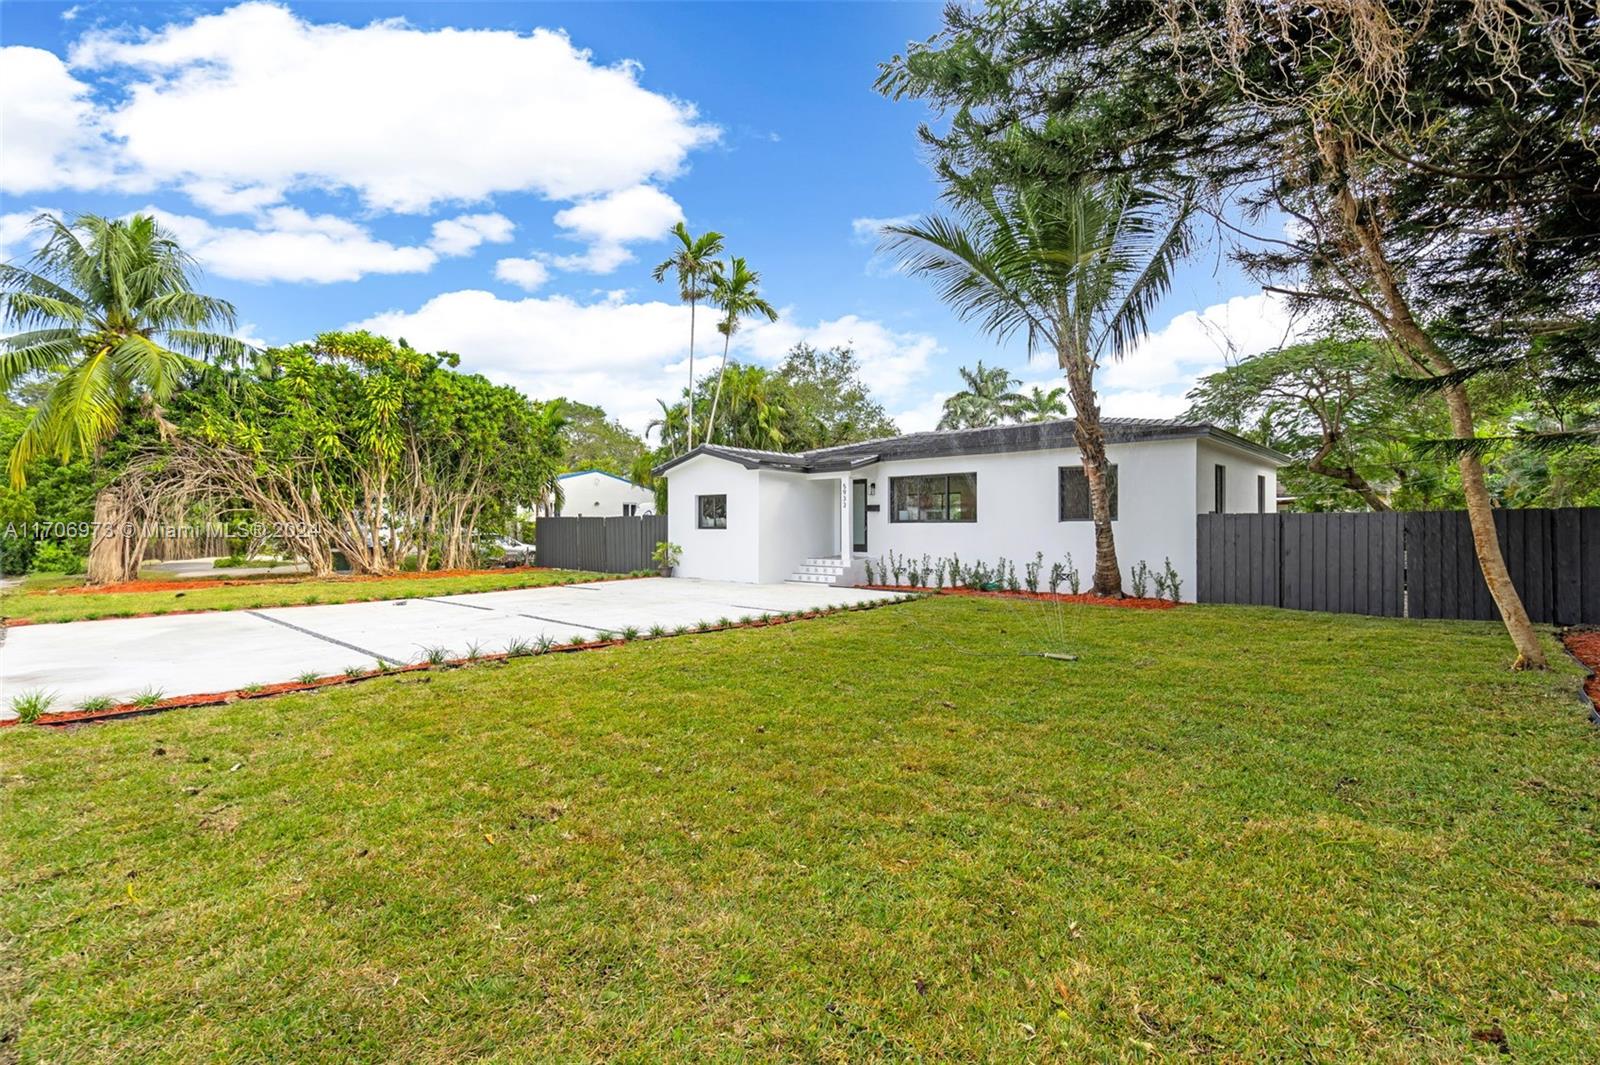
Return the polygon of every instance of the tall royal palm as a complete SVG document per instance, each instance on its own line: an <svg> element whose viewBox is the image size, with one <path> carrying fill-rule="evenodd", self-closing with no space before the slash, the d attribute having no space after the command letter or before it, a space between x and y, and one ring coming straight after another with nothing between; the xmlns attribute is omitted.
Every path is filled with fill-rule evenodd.
<svg viewBox="0 0 1600 1065"><path fill-rule="evenodd" d="M1075 436L1089 489L1096 547L1094 592L1120 597L1122 582L1111 526L1107 459L1093 375L1104 357L1119 358L1147 333L1147 314L1169 286L1173 266L1187 252L1190 203L1186 197L1167 197L1117 180L1098 187L1045 185L957 191L958 218L932 217L910 224L885 227L885 243L912 273L934 279L944 300L964 318L975 319L999 341L1025 329L1030 351L1052 350L1065 376L1075 415Z"/></svg>
<svg viewBox="0 0 1600 1065"><path fill-rule="evenodd" d="M1012 390L1019 382L1005 367L988 367L980 360L975 369L958 368L965 388L945 399L938 429L982 428L996 425L1013 417L1014 412L1024 397Z"/></svg>
<svg viewBox="0 0 1600 1065"><path fill-rule="evenodd" d="M678 282L681 299L690 305L689 380L687 434L688 449L694 447L694 388L695 314L697 303L709 294L709 282L720 266L716 258L723 250L723 236L711 230L695 238L681 220L673 227L672 234L679 244L671 256L657 265L653 271L653 277L659 283L672 273Z"/></svg>
<svg viewBox="0 0 1600 1065"><path fill-rule="evenodd" d="M7 327L19 330L0 341L0 391L26 375L42 374L50 385L8 457L11 484L22 487L29 462L38 457L95 456L120 427L129 408L141 406L157 417L185 374L202 366L204 360L243 356L247 346L225 333L236 321L232 304L193 291L194 261L147 215L119 221L86 214L68 223L46 215L33 221L45 239L28 265L0 264L0 304ZM89 578L97 584L128 578L141 553L108 537L97 536L89 554ZM116 528L124 520L114 489L105 489L96 499L97 528Z"/></svg>
<svg viewBox="0 0 1600 1065"><path fill-rule="evenodd" d="M712 442L717 410L722 393L732 335L736 332L742 318L760 316L770 321L777 321L777 311L759 295L759 273L749 270L743 257L732 257L728 271L717 271L711 279L710 300L723 314L716 328L724 337L724 349L717 387L706 429L705 439L708 444Z"/></svg>

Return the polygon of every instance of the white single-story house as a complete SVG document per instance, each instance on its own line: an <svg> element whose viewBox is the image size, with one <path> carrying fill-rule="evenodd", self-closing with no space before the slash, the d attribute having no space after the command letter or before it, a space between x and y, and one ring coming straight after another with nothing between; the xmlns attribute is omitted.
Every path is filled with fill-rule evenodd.
<svg viewBox="0 0 1600 1065"><path fill-rule="evenodd" d="M557 510L557 516L625 516L655 514L655 498L653 492L617 475L599 470L589 469L569 472L558 475L564 501Z"/></svg>
<svg viewBox="0 0 1600 1065"><path fill-rule="evenodd" d="M656 468L668 481L668 538L683 549L678 576L765 583L792 580L853 585L864 578L863 561L893 553L914 558L960 556L964 565L1010 559L1019 574L1042 551L1046 567L1070 553L1087 589L1092 577L1094 553L1088 494L1070 419L981 429L925 432L792 454L705 444ZM1209 424L1153 419L1104 419L1103 424L1115 486L1112 507L1116 547L1124 575L1141 560L1157 571L1170 559L1190 596L1196 586L1197 513L1271 513L1277 497L1277 471L1289 458Z"/></svg>

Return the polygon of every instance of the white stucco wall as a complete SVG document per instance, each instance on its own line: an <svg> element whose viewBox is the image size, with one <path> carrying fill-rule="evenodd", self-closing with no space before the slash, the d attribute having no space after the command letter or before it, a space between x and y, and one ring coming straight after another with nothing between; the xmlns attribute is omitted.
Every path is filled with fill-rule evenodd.
<svg viewBox="0 0 1600 1065"><path fill-rule="evenodd" d="M668 540L682 548L682 557L675 571L676 576L754 582L761 582L759 563L760 533L760 474L734 463L701 455L673 468L668 475ZM727 494L728 528L719 530L698 529L696 497L702 494Z"/></svg>
<svg viewBox="0 0 1600 1065"><path fill-rule="evenodd" d="M619 516L624 513L623 504L634 504L638 506L637 515L655 514L655 502L653 492L599 471L584 471L561 477L560 481L565 498L563 505L559 512L561 516Z"/></svg>
<svg viewBox="0 0 1600 1065"><path fill-rule="evenodd" d="M870 469L866 476L877 488L868 498L880 508L868 516L868 557L884 557L889 550L916 558L959 555L965 565L982 560L992 567L1002 555L1015 564L1019 579L1036 552L1044 552L1044 567L1070 553L1086 590L1091 581L1094 561L1093 531L1090 521L1059 521L1059 467L1080 465L1076 448L1059 450L886 462ZM1196 441L1186 439L1107 445L1108 460L1118 466L1118 517L1112 526L1123 575L1141 559L1157 570L1168 556L1184 580L1185 591L1192 589L1196 535L1193 509ZM890 478L907 475L976 472L978 521L971 523L892 523Z"/></svg>
<svg viewBox="0 0 1600 1065"><path fill-rule="evenodd" d="M1002 555L1015 565L1020 580L1026 563L1043 551L1045 567L1070 553L1086 590L1091 581L1094 561L1093 529L1090 521L1059 521L1059 467L1080 465L1076 448L885 462L840 475L808 475L749 470L728 460L699 456L669 471L669 538L684 548L680 576L767 582L784 580L805 557L839 554L841 539L849 549L850 481L861 478L869 483L868 558L881 559L890 551L913 558L959 555L965 565L981 561L993 566ZM1157 571L1169 557L1189 597L1195 590L1196 514L1211 510L1212 467L1219 462L1228 467L1228 511L1253 513L1256 509L1256 476L1265 476L1269 510L1276 493L1276 469L1268 460L1208 441L1192 438L1107 445L1108 459L1118 467L1118 515L1113 527L1123 577L1141 559ZM943 473L976 473L978 521L969 523L891 522L891 477ZM728 529L715 531L696 528L696 496L716 493L728 495Z"/></svg>
<svg viewBox="0 0 1600 1065"><path fill-rule="evenodd" d="M1211 513L1214 509L1214 467L1220 463L1226 468L1225 483L1226 513L1258 513L1258 477L1265 477L1265 505L1263 513L1274 513L1276 509L1276 466L1262 458L1206 440L1199 440L1196 452L1196 513Z"/></svg>

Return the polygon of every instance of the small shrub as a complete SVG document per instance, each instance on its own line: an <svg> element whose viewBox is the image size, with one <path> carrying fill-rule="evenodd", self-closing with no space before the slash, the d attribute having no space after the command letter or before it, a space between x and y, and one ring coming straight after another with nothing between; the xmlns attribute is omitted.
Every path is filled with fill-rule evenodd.
<svg viewBox="0 0 1600 1065"><path fill-rule="evenodd" d="M1170 557L1165 557L1164 566L1165 589L1170 600L1175 603L1180 601L1181 597L1182 584L1180 576L1171 562Z"/></svg>
<svg viewBox="0 0 1600 1065"><path fill-rule="evenodd" d="M625 641L633 641L638 639L641 635L639 627L630 625L623 627L620 631L620 636Z"/></svg>
<svg viewBox="0 0 1600 1065"><path fill-rule="evenodd" d="M706 619L702 619L695 623L695 630L702 633L710 631L712 624L710 620Z"/></svg>
<svg viewBox="0 0 1600 1065"><path fill-rule="evenodd" d="M579 634L571 634L567 641L567 646L578 646L587 642L589 637Z"/></svg>
<svg viewBox="0 0 1600 1065"><path fill-rule="evenodd" d="M483 657L482 646L479 642L474 641L467 644L465 657L468 662L476 662Z"/></svg>
<svg viewBox="0 0 1600 1065"><path fill-rule="evenodd" d="M312 671L306 671L297 676L297 681L302 684L314 684L320 680L320 675Z"/></svg>
<svg viewBox="0 0 1600 1065"><path fill-rule="evenodd" d="M116 704L112 698L105 696L99 696L87 699L80 703L77 709L85 711L102 711L111 709Z"/></svg>
<svg viewBox="0 0 1600 1065"><path fill-rule="evenodd" d="M147 686L134 696L131 701L134 706L140 708L150 708L161 702L164 697L164 690L151 686Z"/></svg>
<svg viewBox="0 0 1600 1065"><path fill-rule="evenodd" d="M316 594L309 594L304 597L302 601L304 605L312 605L320 603L321 597Z"/></svg>
<svg viewBox="0 0 1600 1065"><path fill-rule="evenodd" d="M875 584L875 570L873 560L869 558L864 560L865 579L865 583L869 585Z"/></svg>
<svg viewBox="0 0 1600 1065"><path fill-rule="evenodd" d="M265 685L258 683L252 683L244 686L239 689L241 693L249 695L259 693L265 689Z"/></svg>
<svg viewBox="0 0 1600 1065"><path fill-rule="evenodd" d="M45 713L49 711L56 699L55 693L41 689L37 689L22 693L11 699L9 705L10 709L18 715L18 720L24 724L34 723Z"/></svg>
<svg viewBox="0 0 1600 1065"><path fill-rule="evenodd" d="M1039 589L1040 577L1043 567L1043 552L1036 552L1035 559L1025 565L1025 575L1024 580L1027 590L1031 593L1037 593Z"/></svg>
<svg viewBox="0 0 1600 1065"><path fill-rule="evenodd" d="M554 645L554 641L552 637L546 634L541 634L535 644L534 653L542 655L550 652Z"/></svg>
<svg viewBox="0 0 1600 1065"><path fill-rule="evenodd" d="M1069 552L1066 556L1066 567L1065 576L1068 589L1071 594L1076 595L1080 593L1081 581L1079 572L1072 560L1072 557Z"/></svg>
<svg viewBox="0 0 1600 1065"><path fill-rule="evenodd" d="M672 633L675 636L682 636L689 632L689 625L679 624L673 628Z"/></svg>
<svg viewBox="0 0 1600 1065"><path fill-rule="evenodd" d="M1066 576L1066 568L1060 561L1054 561L1050 567L1048 582L1049 591L1052 595L1057 594Z"/></svg>
<svg viewBox="0 0 1600 1065"><path fill-rule="evenodd" d="M1020 590L1021 586L1018 580L1015 568L1014 563L1008 562L1006 568L1006 586L1009 591L1016 592Z"/></svg>
<svg viewBox="0 0 1600 1065"><path fill-rule="evenodd" d="M422 658L426 663L436 666L441 665L448 661L450 656L449 650L442 646L431 646L423 649Z"/></svg>
<svg viewBox="0 0 1600 1065"><path fill-rule="evenodd" d="M615 634L608 630L601 630L596 633L595 639L600 642L609 642L615 639Z"/></svg>
<svg viewBox="0 0 1600 1065"><path fill-rule="evenodd" d="M923 554L921 562L918 571L919 580L918 582L920 586L924 587L928 586L933 573L933 566L932 561L929 555Z"/></svg>
<svg viewBox="0 0 1600 1065"><path fill-rule="evenodd" d="M724 616L717 620L717 626L721 628L726 628L731 627L732 623L731 618Z"/></svg>
<svg viewBox="0 0 1600 1065"><path fill-rule="evenodd" d="M507 642L505 648L505 654L507 658L513 658L529 656L533 653L533 645L527 640L515 638Z"/></svg>
<svg viewBox="0 0 1600 1065"><path fill-rule="evenodd" d="M364 668L358 665L351 665L344 669L343 674L348 678L356 678L362 676L365 672Z"/></svg>
<svg viewBox="0 0 1600 1065"><path fill-rule="evenodd" d="M934 588L943 588L945 585L947 566L947 560L942 556L935 562L934 573Z"/></svg>
<svg viewBox="0 0 1600 1065"><path fill-rule="evenodd" d="M655 624L650 627L648 631L649 638L656 639L665 636L667 631L663 625Z"/></svg>
<svg viewBox="0 0 1600 1065"><path fill-rule="evenodd" d="M893 584L898 586L902 583L906 565L905 556L897 556L891 550L888 554L890 571L893 578Z"/></svg>
<svg viewBox="0 0 1600 1065"><path fill-rule="evenodd" d="M1151 576L1151 572L1145 560L1141 560L1130 569L1130 585L1135 597L1145 599ZM1158 588L1163 584L1158 576Z"/></svg>
<svg viewBox="0 0 1600 1065"><path fill-rule="evenodd" d="M949 586L953 588L961 587L963 583L963 571L961 562L958 554L952 554L948 568L949 582Z"/></svg>

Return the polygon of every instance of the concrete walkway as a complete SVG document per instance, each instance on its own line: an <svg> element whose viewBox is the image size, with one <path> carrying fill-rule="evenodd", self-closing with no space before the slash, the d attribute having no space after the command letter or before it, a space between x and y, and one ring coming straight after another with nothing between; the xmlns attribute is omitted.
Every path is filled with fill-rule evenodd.
<svg viewBox="0 0 1600 1065"><path fill-rule="evenodd" d="M430 648L446 648L450 657L464 657L474 644L483 654L502 652L512 640L536 641L544 635L558 642L631 626L647 632L655 624L665 628L887 598L889 593L823 586L772 585L654 578L375 602L231 611L135 619L118 619L24 626L0 631L0 716L10 717L9 701L20 693L42 688L56 695L55 710L67 710L98 696L124 701L151 687L167 697L225 691L249 685L285 682L304 674L333 675L351 667L374 668L380 659L396 665L422 660Z"/></svg>

